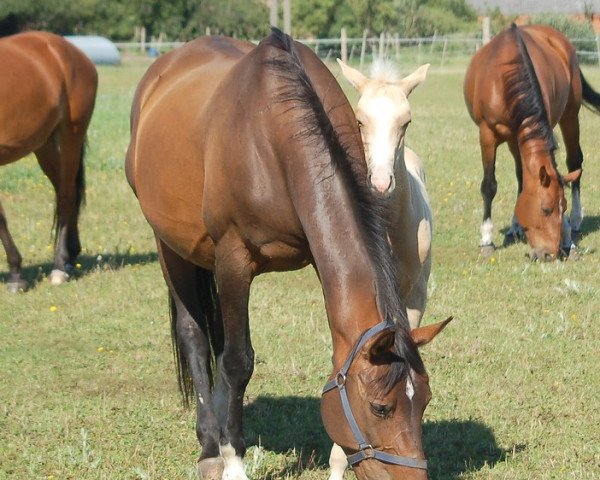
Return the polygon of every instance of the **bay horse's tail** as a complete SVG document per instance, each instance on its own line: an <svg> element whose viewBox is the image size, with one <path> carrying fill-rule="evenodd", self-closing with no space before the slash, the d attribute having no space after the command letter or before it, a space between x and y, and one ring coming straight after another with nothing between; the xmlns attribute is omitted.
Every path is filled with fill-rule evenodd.
<svg viewBox="0 0 600 480"><path fill-rule="evenodd" d="M217 357L223 352L223 328L217 293L217 289L213 272L197 266L196 271L196 279L197 299L201 316L195 320L209 342L208 358L206 358L206 366L212 388L213 373ZM190 367L185 354L180 347L176 331L177 311L173 296L169 293L172 344L176 365L178 384L184 404L189 406L191 400L194 396L194 389Z"/></svg>
<svg viewBox="0 0 600 480"><path fill-rule="evenodd" d="M579 68L580 79L581 77L583 102L586 107L593 112L600 115L600 94L592 88L583 75L583 74Z"/></svg>

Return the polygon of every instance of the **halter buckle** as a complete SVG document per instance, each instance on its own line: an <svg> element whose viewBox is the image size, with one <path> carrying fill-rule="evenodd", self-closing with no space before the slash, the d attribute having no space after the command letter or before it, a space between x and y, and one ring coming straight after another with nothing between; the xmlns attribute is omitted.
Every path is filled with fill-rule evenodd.
<svg viewBox="0 0 600 480"><path fill-rule="evenodd" d="M341 372L338 372L336 375L335 380L336 378L336 386L339 388L343 388L341 387L345 386L347 378L345 374Z"/></svg>
<svg viewBox="0 0 600 480"><path fill-rule="evenodd" d="M375 449L369 444L361 449L364 454L364 459L376 458L375 457Z"/></svg>

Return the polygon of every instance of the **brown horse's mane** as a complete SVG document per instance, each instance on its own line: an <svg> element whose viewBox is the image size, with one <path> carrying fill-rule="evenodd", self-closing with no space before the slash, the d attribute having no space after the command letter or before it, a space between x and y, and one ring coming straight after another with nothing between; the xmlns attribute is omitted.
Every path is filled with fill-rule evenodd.
<svg viewBox="0 0 600 480"><path fill-rule="evenodd" d="M545 141L549 152L553 153L557 147L552 128L544 103L541 88L531 59L519 28L513 23L510 30L515 39L518 50L518 56L513 60L514 67L505 75L506 87L506 102L511 110L512 128L515 132L526 127L531 130L521 139L525 141L536 139L541 139ZM556 169L554 157L552 154L553 164Z"/></svg>
<svg viewBox="0 0 600 480"><path fill-rule="evenodd" d="M272 34L262 42L277 48L284 53L267 60L267 66L282 83L277 96L278 101L290 104L290 109L299 109L302 127L294 136L328 153L335 171L342 176L353 204L356 217L377 275L377 300L379 309L385 321L396 324L393 354L395 359L386 375L376 381L383 390L389 390L408 373L407 364L419 373L424 373L424 366L416 346L410 335L410 329L405 308L402 304L396 287L397 271L387 236L387 208L384 200L374 195L362 173L354 166L360 161L352 157L344 140L345 136L351 132L350 128L333 124L329 115L316 91L291 38L276 28L272 28Z"/></svg>

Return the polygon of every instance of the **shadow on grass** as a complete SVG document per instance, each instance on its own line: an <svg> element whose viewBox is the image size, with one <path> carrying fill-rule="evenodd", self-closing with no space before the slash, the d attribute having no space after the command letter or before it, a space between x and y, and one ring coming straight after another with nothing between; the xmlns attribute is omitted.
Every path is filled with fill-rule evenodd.
<svg viewBox="0 0 600 480"><path fill-rule="evenodd" d="M600 230L600 216L585 216L582 223L581 228L581 235L583 236L588 235Z"/></svg>
<svg viewBox="0 0 600 480"><path fill-rule="evenodd" d="M95 271L104 269L117 270L126 266L151 263L158 261L158 256L156 252L151 253L131 254L108 254L100 257L97 255L80 255L77 260L81 267L74 271L72 275L73 279L81 278ZM38 283L52 271L53 267L53 262L38 263L22 267L22 275L29 285L29 290L35 289ZM9 275L7 271L3 271L0 275L0 283L6 283Z"/></svg>
<svg viewBox="0 0 600 480"><path fill-rule="evenodd" d="M247 446L259 445L269 451L284 454L295 451L298 457L297 461L288 465L281 471L274 473L272 477L287 477L296 478L306 468L327 468L329 455L332 443L322 426L319 407L320 399L312 397L258 397L245 408L245 427ZM481 422L458 420L425 423L423 427L423 441L429 464L430 478L438 480L457 480L465 473L479 470L485 466L491 466L506 458L508 452L498 447L492 430Z"/></svg>

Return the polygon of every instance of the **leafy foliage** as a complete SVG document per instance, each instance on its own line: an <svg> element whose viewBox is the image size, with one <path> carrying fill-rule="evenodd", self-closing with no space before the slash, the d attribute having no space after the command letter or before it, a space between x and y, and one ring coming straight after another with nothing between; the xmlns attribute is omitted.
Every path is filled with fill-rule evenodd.
<svg viewBox="0 0 600 480"><path fill-rule="evenodd" d="M133 35L136 27L144 26L148 35L163 35L170 40L188 40L211 29L210 32L251 39L262 38L268 31L269 8L266 0L137 0L46 0L3 0L0 4L0 36L26 29L40 29L53 31L61 34L86 33L102 34L116 40L129 40ZM473 30L477 16L465 0L294 0L292 4L293 34L298 37L339 37L341 28L345 27L351 36L360 36L366 28L373 36L384 32L398 34L402 36L424 36L436 33L445 34L467 29Z"/></svg>

